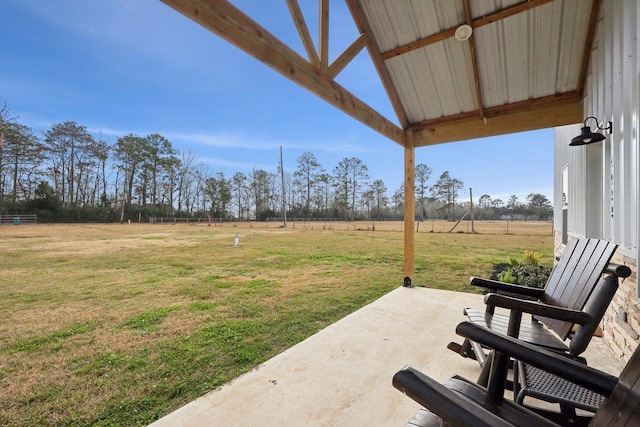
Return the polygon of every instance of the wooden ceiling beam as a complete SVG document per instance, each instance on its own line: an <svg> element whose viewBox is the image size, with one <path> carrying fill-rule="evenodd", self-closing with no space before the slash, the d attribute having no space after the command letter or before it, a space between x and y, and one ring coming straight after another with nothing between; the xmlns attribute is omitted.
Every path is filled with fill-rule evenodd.
<svg viewBox="0 0 640 427"><path fill-rule="evenodd" d="M409 126L409 121L406 113L403 107L395 87L392 82L390 75L381 57L379 47L373 37L371 36L372 32L367 20L361 7L358 0L346 0L352 16L360 33L367 35L367 48L371 59L389 99L392 107L402 128L405 129Z"/></svg>
<svg viewBox="0 0 640 427"><path fill-rule="evenodd" d="M480 81L478 62L476 52L475 36L472 33L468 40L470 52L470 57L472 64L476 94L476 100L478 107L478 111L480 118L484 118L484 111L482 91ZM472 19L469 0L464 0L463 4L465 16L465 20L468 25L471 25Z"/></svg>
<svg viewBox="0 0 640 427"><path fill-rule="evenodd" d="M487 108L485 110L485 118L493 118L498 116L526 112L530 112L549 105L566 105L580 102L581 96L578 90L557 95L552 95L540 98L533 99ZM468 112L427 120L413 124L410 129L414 131L419 130L444 123L470 119L474 119L478 117L478 111L470 111Z"/></svg>
<svg viewBox="0 0 640 427"><path fill-rule="evenodd" d="M588 28L583 53L579 77L578 84L578 89L582 95L583 94L586 83L587 76L593 43L595 36L600 9L601 4L601 0L594 0L593 2L589 19Z"/></svg>
<svg viewBox="0 0 640 427"><path fill-rule="evenodd" d="M486 16L473 20L469 23L474 29L523 12L553 1L554 0L528 0L506 8ZM447 29L443 31L398 47L385 52L381 53L382 60L386 60L443 40L454 36L457 26L456 27Z"/></svg>
<svg viewBox="0 0 640 427"><path fill-rule="evenodd" d="M567 94L552 96L495 107L485 109L486 120L479 120L476 112L470 112L423 122L416 126L411 127L410 131L414 133L414 139L416 147L520 132L578 123L582 121L581 93L576 91Z"/></svg>
<svg viewBox="0 0 640 427"><path fill-rule="evenodd" d="M226 0L161 0L166 4L190 19L229 42L332 105L400 145L404 145L405 137L404 131L333 80L316 66L303 58L264 28L258 24Z"/></svg>
<svg viewBox="0 0 640 427"><path fill-rule="evenodd" d="M291 15L302 42L310 62L318 66L320 60L306 22L300 8L297 0L286 0Z"/></svg>

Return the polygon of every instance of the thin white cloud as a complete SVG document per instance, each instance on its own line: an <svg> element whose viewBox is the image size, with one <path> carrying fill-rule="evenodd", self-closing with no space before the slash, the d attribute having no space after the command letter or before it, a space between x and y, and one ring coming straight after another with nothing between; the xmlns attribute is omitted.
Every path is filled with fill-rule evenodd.
<svg viewBox="0 0 640 427"><path fill-rule="evenodd" d="M297 149L313 151L358 153L362 153L372 151L365 147L356 143L348 138L337 140L299 140L295 142L284 139L278 139L272 136L256 134L250 134L243 132L192 133L170 132L159 132L172 141L178 141L185 143L201 145L209 147L226 148L238 148L252 150L268 151L277 149L281 147L289 149Z"/></svg>
<svg viewBox="0 0 640 427"><path fill-rule="evenodd" d="M100 45L126 51L132 51L136 54L161 60L168 65L194 66L201 62L203 50L209 50L216 45L216 39L213 35L205 38L201 37L202 29L178 14L167 6L152 0L81 0L56 0L55 2L25 1L23 6L45 21L59 29L93 45L92 51L99 57L103 57L108 61L108 51L97 47ZM184 49L185 44L191 49Z"/></svg>
<svg viewBox="0 0 640 427"><path fill-rule="evenodd" d="M200 132L188 133L184 132L141 129L119 129L93 124L89 125L78 123L87 127L88 131L96 138L107 139L114 139L130 134L144 136L155 133L161 134L175 145L190 146L196 145L205 148L219 148L240 149L256 151L267 151L278 150L281 146L285 149L293 149L316 152L339 153L345 153L349 155L368 153L374 151L366 146L357 143L355 137L346 136L339 139L317 140L302 140L292 141L262 134L252 134L242 131L233 132L229 131L208 133ZM32 128L44 131L61 122L33 116L28 113L19 112L20 122Z"/></svg>
<svg viewBox="0 0 640 427"><path fill-rule="evenodd" d="M199 159L203 164L216 166L234 170L244 171L248 171L255 167L256 168L266 170L272 170L276 167L272 164L257 164L254 162L245 162L230 160L214 157L199 157Z"/></svg>

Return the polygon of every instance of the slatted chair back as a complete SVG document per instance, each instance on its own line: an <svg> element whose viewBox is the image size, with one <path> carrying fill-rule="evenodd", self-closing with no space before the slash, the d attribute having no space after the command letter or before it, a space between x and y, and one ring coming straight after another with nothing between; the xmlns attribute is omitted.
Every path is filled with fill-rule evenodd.
<svg viewBox="0 0 640 427"><path fill-rule="evenodd" d="M596 413L589 425L595 427L632 427L640 426L640 347L638 347L618 378L620 379L610 395Z"/></svg>
<svg viewBox="0 0 640 427"><path fill-rule="evenodd" d="M559 261L554 268L546 284L543 297L541 299L543 303L565 308L580 310L584 307L599 281L602 274L617 248L616 244L607 241L596 239L575 239L569 241ZM538 319L551 329L563 339L568 337L573 327L572 323L549 318L539 317Z"/></svg>

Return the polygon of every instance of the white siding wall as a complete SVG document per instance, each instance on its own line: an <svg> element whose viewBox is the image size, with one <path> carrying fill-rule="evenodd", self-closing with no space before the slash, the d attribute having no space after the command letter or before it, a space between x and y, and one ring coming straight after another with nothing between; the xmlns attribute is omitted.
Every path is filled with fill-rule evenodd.
<svg viewBox="0 0 640 427"><path fill-rule="evenodd" d="M575 237L594 237L610 240L620 245L615 261L630 264L635 274L622 284L610 311L605 318L605 336L614 350L624 359L629 357L640 339L640 305L638 301L637 274L640 211L638 202L640 195L639 172L640 152L638 148L640 127L640 59L638 38L640 34L640 0L603 0L600 18L593 46L584 99L584 117L595 116L602 123L613 122L613 133L602 142L580 147L567 147L571 138L579 134L581 125L557 128L555 140L555 217L554 224L557 234L562 230L562 205L560 200L562 189L562 169L567 166L569 180L568 235ZM618 311L623 311L628 315L629 323L616 320ZM591 120L587 124L594 130L595 121Z"/></svg>
<svg viewBox="0 0 640 427"><path fill-rule="evenodd" d="M639 176L638 172L639 156L638 146L640 117L640 61L638 37L640 33L640 0L605 0L602 5L600 19L593 48L584 101L584 117L595 116L602 125L613 121L613 134L608 135L604 142L581 147L567 147L569 140L580 133L579 126L568 126L556 129L556 193L561 193L559 174L563 166L569 164L570 199L569 230L570 235L604 238L611 240L621 245L627 254L637 259L639 235L638 219ZM587 124L594 130L595 120L589 120ZM555 207L560 208L559 201L555 199Z"/></svg>

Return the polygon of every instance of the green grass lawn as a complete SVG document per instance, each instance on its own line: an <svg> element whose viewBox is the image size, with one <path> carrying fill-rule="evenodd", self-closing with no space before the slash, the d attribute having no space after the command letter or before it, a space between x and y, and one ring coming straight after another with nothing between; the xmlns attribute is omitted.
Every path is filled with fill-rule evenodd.
<svg viewBox="0 0 640 427"><path fill-rule="evenodd" d="M349 229L237 227L232 226L120 224L110 225L2 226L0 235L0 426L50 425L145 425L241 374L402 284L403 234L377 227L375 231ZM456 291L472 291L467 284L469 275L488 275L493 264L532 249L543 254L543 264L552 264L553 241L548 222L539 225L544 232L513 234L482 232L478 234L426 232L417 233L414 284ZM240 236L240 247L234 248L234 234Z"/></svg>

